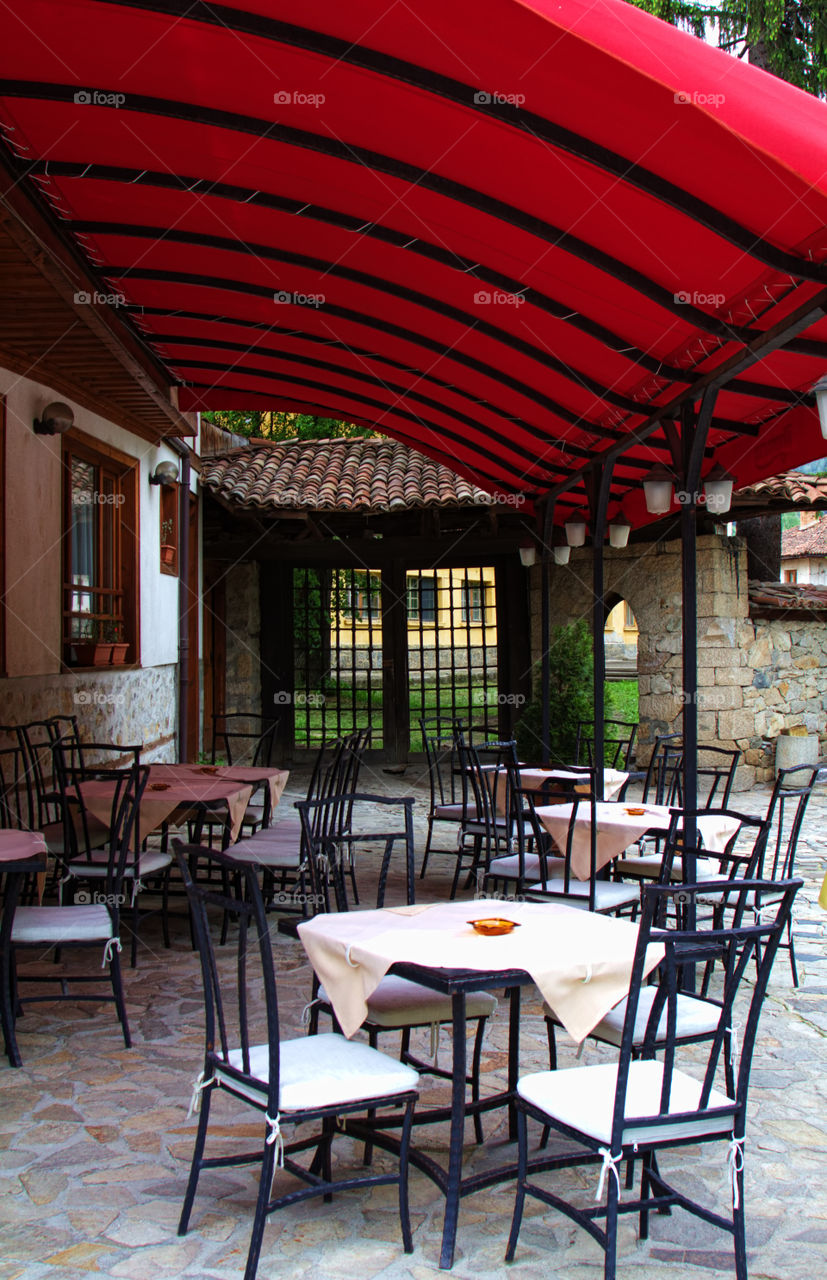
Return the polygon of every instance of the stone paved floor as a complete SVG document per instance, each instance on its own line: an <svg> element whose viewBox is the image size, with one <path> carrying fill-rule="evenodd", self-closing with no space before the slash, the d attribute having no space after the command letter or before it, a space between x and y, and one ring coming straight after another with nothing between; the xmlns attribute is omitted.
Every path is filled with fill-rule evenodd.
<svg viewBox="0 0 827 1280"><path fill-rule="evenodd" d="M136 971L126 969L126 991L135 1047L124 1049L111 1007L42 1004L29 1010L19 1026L23 1069L0 1069L0 1280L84 1280L96 1276L159 1280L174 1276L235 1280L244 1272L255 1189L255 1173L245 1169L203 1175L188 1235L180 1240L175 1234L195 1128L186 1111L201 1053L200 980L183 919L177 922L172 951L163 950L150 922ZM823 1274L827 1245L827 1089L825 1045L827 1030L827 916L815 902L827 859L827 787L821 786L810 808L797 866L807 883L795 913L802 986L794 991L784 953L775 967L754 1061L747 1149L748 1240L751 1276L795 1280ZM274 1216L267 1225L258 1276L420 1280L437 1275L442 1203L431 1182L412 1170L411 1191L415 1253L402 1255L392 1187L340 1195L329 1205L313 1201ZM632 1217L622 1223L619 1274L655 1280L695 1280L733 1273L728 1237L680 1213L654 1219L650 1242L637 1244ZM594 1242L558 1216L546 1217L530 1206L511 1273L515 1280L552 1271L563 1280L602 1276L602 1255ZM514 1192L509 1185L471 1197L462 1203L454 1274L462 1280L500 1275ZM284 1034L301 1034L301 1014L312 980L300 944L279 935L276 941ZM722 1152L714 1146L683 1156L687 1188L702 1185L724 1205L728 1194ZM526 991L521 1052L524 1070L548 1065L540 1003ZM499 1087L504 1079L507 1029L502 1005L488 1034L483 1069L484 1087ZM487 1116L485 1149L468 1148L468 1168L513 1157L500 1123ZM417 768L401 776L365 773L364 786L389 794L425 794ZM258 1134L257 1126L238 1125L232 1101L219 1095L214 1107L220 1143ZM448 892L450 859L445 858L423 884L425 897L436 899ZM446 1151L447 1126L419 1129L417 1139L433 1152ZM744 811L763 811L769 792L758 790L736 796ZM306 774L294 774L281 805L284 813L306 787ZM426 1099L444 1098L444 1086L426 1084ZM418 849L422 850L424 803L418 805ZM345 1162L355 1154L350 1142L342 1143ZM573 1060L573 1049L566 1047L561 1060Z"/></svg>

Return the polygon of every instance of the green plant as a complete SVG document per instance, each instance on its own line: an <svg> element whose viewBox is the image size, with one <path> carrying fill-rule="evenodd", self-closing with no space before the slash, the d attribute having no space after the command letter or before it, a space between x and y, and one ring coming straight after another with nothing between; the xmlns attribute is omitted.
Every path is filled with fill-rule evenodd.
<svg viewBox="0 0 827 1280"><path fill-rule="evenodd" d="M161 541L162 545L169 545L172 541L174 529L174 519L170 517L161 522Z"/></svg>
<svg viewBox="0 0 827 1280"><path fill-rule="evenodd" d="M575 756L578 721L593 719L593 694L592 645L589 630L583 619L575 623L557 626L552 633L549 648L549 750L552 761L571 763ZM534 692L516 726L516 738L519 755L525 760L538 759L542 748L542 691L536 686Z"/></svg>

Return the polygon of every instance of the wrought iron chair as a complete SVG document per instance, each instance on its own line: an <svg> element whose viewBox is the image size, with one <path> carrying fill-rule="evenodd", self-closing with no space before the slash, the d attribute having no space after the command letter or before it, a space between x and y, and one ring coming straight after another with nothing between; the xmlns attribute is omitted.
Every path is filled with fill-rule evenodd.
<svg viewBox="0 0 827 1280"><path fill-rule="evenodd" d="M456 739L458 763L467 788L466 812L460 828L460 839L450 898L455 898L463 872L467 872L469 886L484 879L491 860L510 852L509 822L506 815L510 804L508 793L510 771L518 768L516 744L513 740L485 742L475 746L460 732ZM506 793L504 800L497 797L504 789Z"/></svg>
<svg viewBox="0 0 827 1280"><path fill-rule="evenodd" d="M608 719L605 722L604 741L604 762L607 767L626 771L634 761L635 744L639 723ZM597 763L594 758L594 721L578 721L575 751L575 764L593 767Z"/></svg>
<svg viewBox="0 0 827 1280"><path fill-rule="evenodd" d="M271 766L280 716L265 717L254 713L242 712L223 712L212 715L212 734L211 759L214 764L218 754L225 755L227 765L242 764L267 767Z"/></svg>
<svg viewBox="0 0 827 1280"><path fill-rule="evenodd" d="M111 811L104 874L96 880L95 892L77 891L72 905L21 906L4 912L0 950L2 970L0 979L12 992L13 1006L64 999L74 1001L114 1002L127 1048L131 1045L120 970L120 908L124 898L124 874L134 843L138 809L149 773L147 766L133 766L125 769L98 771L112 786ZM100 975L79 973L18 978L16 960L20 951L36 949L41 959L54 950L76 950L90 947L103 952L103 968L108 968L112 994L82 994L67 989L69 984L101 983ZM61 994L21 996L17 987L24 981L61 984Z"/></svg>
<svg viewBox="0 0 827 1280"><path fill-rule="evenodd" d="M516 1086L519 1146L517 1191L506 1261L514 1259L526 1195L562 1212L594 1237L604 1251L604 1277L615 1280L618 1215L630 1212L638 1213L640 1238L647 1238L649 1214L678 1206L733 1235L736 1277L747 1280L744 1196L746 1109L751 1062L760 1012L781 933L786 926L800 881L778 882L779 897L770 917L758 924L744 924L747 893L760 891L761 881L742 881L728 888L734 921L728 929L659 930L654 925L665 899L697 890L698 886L646 888L617 1063L604 1063L525 1075ZM660 1152L676 1151L684 1163L683 1148L711 1142L725 1143L732 1191L732 1214L724 1216L668 1183L657 1160ZM715 1031L689 1045L675 1036L684 965L723 958L723 986ZM536 1182L540 1173L579 1164L598 1166L597 1204L583 1206L564 1192ZM759 946L762 950L754 986L745 993L745 1016L737 1073L727 1070L727 1054L736 1000L749 962ZM529 1175L527 1125L529 1117L551 1127L553 1133L576 1143L576 1148L533 1159ZM641 1044L639 1023L645 1008L641 1003L649 945L653 943L664 950ZM640 1162L640 1195L620 1201L620 1164L631 1159Z"/></svg>
<svg viewBox="0 0 827 1280"><path fill-rule="evenodd" d="M377 804L390 815L381 832L344 834L344 840L367 840L384 846L378 882L376 907L384 906L388 869L396 846L402 845L408 871L408 901L413 902L413 800L376 796L332 797L325 801L297 802L303 825L308 861L309 905L316 909L307 913L349 909L345 875L341 868L342 821L350 801ZM380 1033L393 1031L401 1033L400 1058L420 1071L450 1080L453 1074L436 1063L436 1042L440 1025L450 1024L453 1017L452 998L402 977L387 975L368 999L368 1016L362 1025L371 1045L376 1046ZM497 1008L497 999L486 992L472 992L467 995L466 1013L468 1020L477 1023L470 1071L466 1079L474 1103L479 1101L479 1074L486 1021ZM335 1017L323 987L314 979L308 1026L310 1034L317 1034L319 1014ZM431 1027L434 1062L430 1064L415 1056L411 1048L411 1031ZM479 1113L473 1112L477 1142L484 1141ZM397 821L392 814L401 807L403 812Z"/></svg>
<svg viewBox="0 0 827 1280"><path fill-rule="evenodd" d="M410 1133L418 1087L417 1071L370 1046L335 1034L281 1040L275 960L255 868L237 866L221 853L175 842L175 852L190 902L201 963L205 1010L205 1047L203 1065L194 1087L193 1109L200 1110L190 1172L177 1234L187 1232L201 1170L259 1163L259 1181L244 1280L255 1280L267 1216L283 1207L340 1190L386 1185L398 1186L400 1224L405 1252L412 1252L407 1182ZM388 1173L348 1174L333 1181L331 1147L337 1133L365 1138L393 1150L395 1145L354 1118L382 1107L400 1108L403 1113L397 1170ZM222 1092L259 1115L261 1130L257 1150L206 1157L205 1152L213 1093L220 1086ZM217 962L208 915L211 906L239 918L237 962L231 969ZM266 1039L256 1039L252 1028L255 998L263 996L266 1016ZM272 1191L277 1167L296 1177L302 1185L281 1194ZM224 870L228 882L241 886L231 897L208 886L218 880L209 864ZM286 1144L282 1129L299 1124L311 1124L315 1132ZM292 1158L303 1150L314 1153L308 1166Z"/></svg>
<svg viewBox="0 0 827 1280"><path fill-rule="evenodd" d="M457 747L457 736L463 732L463 720L453 717L420 718L419 723L427 761L430 794L426 841L420 877L424 878L431 852L455 856L461 837L461 827L467 815L468 797L467 779L460 766ZM435 823L449 824L456 832L456 841L453 849L433 848Z"/></svg>

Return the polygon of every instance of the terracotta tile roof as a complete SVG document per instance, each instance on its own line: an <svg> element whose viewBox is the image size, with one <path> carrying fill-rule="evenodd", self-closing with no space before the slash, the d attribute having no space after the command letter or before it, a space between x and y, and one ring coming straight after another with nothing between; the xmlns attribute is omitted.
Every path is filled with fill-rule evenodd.
<svg viewBox="0 0 827 1280"><path fill-rule="evenodd" d="M821 518L814 523L805 527L788 529L782 532L782 558L809 556L827 556L827 518Z"/></svg>
<svg viewBox="0 0 827 1280"><path fill-rule="evenodd" d="M240 507L264 510L352 511L389 512L422 507L490 506L497 498L467 482L444 466L394 440L357 438L314 441L295 440L280 442L253 441L248 445L203 460L202 481L206 488L220 498Z"/></svg>
<svg viewBox="0 0 827 1280"><path fill-rule="evenodd" d="M800 506L804 507L827 504L827 476L818 476L795 471L788 471L735 491L733 499L736 503L758 499L787 501L791 506Z"/></svg>
<svg viewBox="0 0 827 1280"><path fill-rule="evenodd" d="M750 581L748 587L750 616L776 616L780 613L804 616L827 613L827 587L808 584L766 583Z"/></svg>

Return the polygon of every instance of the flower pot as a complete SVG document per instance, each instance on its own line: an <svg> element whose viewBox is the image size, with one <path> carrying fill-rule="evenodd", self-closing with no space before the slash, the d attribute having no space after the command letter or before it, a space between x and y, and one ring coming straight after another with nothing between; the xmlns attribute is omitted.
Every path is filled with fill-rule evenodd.
<svg viewBox="0 0 827 1280"><path fill-rule="evenodd" d="M174 565L176 556L176 548L174 545L166 544L161 544L161 563L169 566Z"/></svg>
<svg viewBox="0 0 827 1280"><path fill-rule="evenodd" d="M129 642L117 642L112 645L111 665L123 665L126 663L129 646Z"/></svg>
<svg viewBox="0 0 827 1280"><path fill-rule="evenodd" d="M819 738L817 734L795 735L789 735L781 733L776 740L775 767L776 776L780 770L801 765L817 765L819 761Z"/></svg>
<svg viewBox="0 0 827 1280"><path fill-rule="evenodd" d="M90 641L76 641L73 646L76 659L76 666L98 666L109 665L111 661L113 645L109 642L88 640Z"/></svg>

